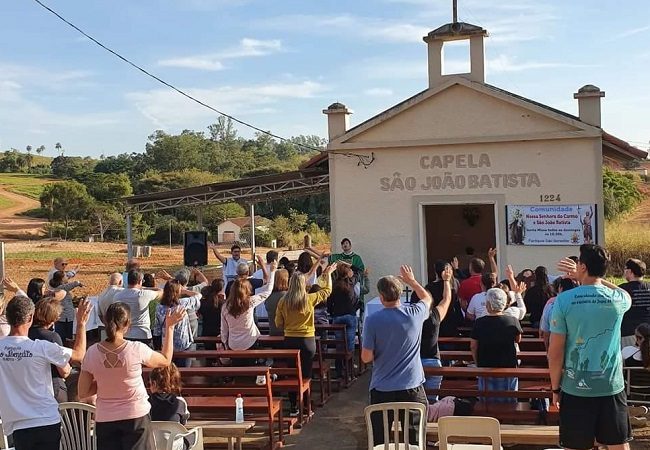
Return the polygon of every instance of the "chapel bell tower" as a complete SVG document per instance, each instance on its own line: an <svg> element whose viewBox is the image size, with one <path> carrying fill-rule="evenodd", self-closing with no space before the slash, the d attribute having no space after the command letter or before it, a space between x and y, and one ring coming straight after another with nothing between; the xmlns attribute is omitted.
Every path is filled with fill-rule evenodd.
<svg viewBox="0 0 650 450"><path fill-rule="evenodd" d="M458 22L457 7L457 0L453 0L453 22L444 25L430 32L422 39L427 43L428 49L428 64L429 88L433 88L444 82L448 76L463 76L473 81L481 82L485 82L485 67L484 38L488 36L488 32L481 27L463 22ZM443 47L446 41L469 40L470 44L470 72L466 73L449 75L443 75L444 51Z"/></svg>

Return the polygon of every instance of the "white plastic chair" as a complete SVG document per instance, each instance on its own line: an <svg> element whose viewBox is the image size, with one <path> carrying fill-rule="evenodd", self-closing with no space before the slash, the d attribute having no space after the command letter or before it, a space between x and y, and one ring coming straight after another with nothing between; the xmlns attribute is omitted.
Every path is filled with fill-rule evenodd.
<svg viewBox="0 0 650 450"><path fill-rule="evenodd" d="M365 417L368 434L368 450L425 450L426 444L426 406L420 403L410 402L394 402L390 403L382 403L369 406L364 409ZM375 445L373 434L373 428L371 417L373 413L382 413L384 443ZM418 444L409 444L409 431L410 417L414 414L418 415L417 440ZM389 413L393 413L391 419L394 423L389 423ZM393 442L390 442L390 435L392 429L393 435ZM400 430L403 430L403 440L400 440ZM404 415L404 422L400 426L400 419Z"/></svg>
<svg viewBox="0 0 650 450"><path fill-rule="evenodd" d="M2 421L0 419L0 432L1 436L0 441L0 449L10 450L14 450L14 448L9 446L8 439L4 432L2 425Z"/></svg>
<svg viewBox="0 0 650 450"><path fill-rule="evenodd" d="M184 450L184 441L187 440L190 444L189 450L204 450L203 435L202 428L198 427L189 430L184 426L178 422L164 421L152 421L150 427L152 433L154 438L155 446L156 450Z"/></svg>
<svg viewBox="0 0 650 450"><path fill-rule="evenodd" d="M502 450L500 432L500 424L497 419L490 417L483 417L465 416L461 417L448 416L438 419L439 450ZM491 438L492 445L478 444L448 444L447 440L451 437L474 438Z"/></svg>
<svg viewBox="0 0 650 450"><path fill-rule="evenodd" d="M67 402L59 404L59 410L61 417L62 436L61 441L60 450L94 450L97 448L96 443L96 436L94 430L95 407L84 403L74 402Z"/></svg>

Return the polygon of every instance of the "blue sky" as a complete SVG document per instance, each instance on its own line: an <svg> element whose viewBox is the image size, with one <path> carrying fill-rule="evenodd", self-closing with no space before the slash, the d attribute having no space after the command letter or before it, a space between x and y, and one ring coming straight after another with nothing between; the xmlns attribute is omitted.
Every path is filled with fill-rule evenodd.
<svg viewBox="0 0 650 450"><path fill-rule="evenodd" d="M354 125L427 87L426 48L421 37L451 19L451 0L373 0L345 2L338 0L154 0L143 1L43 0L48 5L99 40L163 78L217 108L280 135L315 134L326 137L326 119L320 110L337 100L354 110ZM131 68L75 32L31 0L0 2L0 122L0 150L46 145L46 155L55 155L54 144L61 141L68 155L94 156L143 151L148 136L159 128L175 134L184 129L202 130L216 119L215 114L196 105ZM650 136L650 1L630 0L623 2L572 0L459 0L459 19L485 27L492 34L486 41L487 79L489 83L577 115L577 104L571 95L584 84L595 84L607 92L603 104L603 126L607 131L646 149ZM446 54L448 67L459 70L464 48L452 47ZM238 126L240 135L251 136L252 131Z"/></svg>

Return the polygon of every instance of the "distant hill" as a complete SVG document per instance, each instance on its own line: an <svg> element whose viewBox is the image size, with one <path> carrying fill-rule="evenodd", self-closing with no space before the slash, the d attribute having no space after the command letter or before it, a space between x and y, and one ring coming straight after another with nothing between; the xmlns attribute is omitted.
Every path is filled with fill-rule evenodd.
<svg viewBox="0 0 650 450"><path fill-rule="evenodd" d="M58 181L48 176L22 173L0 173L0 189L28 197L37 200L39 199L45 185Z"/></svg>

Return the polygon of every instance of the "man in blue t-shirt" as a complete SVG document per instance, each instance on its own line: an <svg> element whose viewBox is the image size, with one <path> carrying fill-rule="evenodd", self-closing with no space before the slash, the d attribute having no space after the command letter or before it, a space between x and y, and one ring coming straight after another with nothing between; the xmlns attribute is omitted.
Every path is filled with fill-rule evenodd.
<svg viewBox="0 0 650 450"><path fill-rule="evenodd" d="M430 293L416 281L411 268L404 264L400 269L400 277L387 276L380 279L377 284L380 299L384 308L368 316L365 322L363 333L361 357L365 363L373 362L373 366L370 387L370 404L391 402L416 402L428 405L427 398L423 385L425 379L420 357L420 345L423 322L429 317L432 300ZM374 445L384 443L382 418L382 414L374 414L371 418L373 427ZM400 301L402 290L402 282L409 286L420 300L420 302L403 306ZM411 422L409 435L411 443L415 445L417 438L416 414L410 414ZM449 285L451 272L446 270L444 282ZM447 292L451 292L451 287L446 285Z"/></svg>
<svg viewBox="0 0 650 450"><path fill-rule="evenodd" d="M580 256L577 263L567 258L560 261L557 268L582 285L558 295L553 307L550 325L551 334L548 355L554 403L560 408L560 443L564 448L579 449L591 449L596 442L611 449L629 449L629 442L632 438L627 410L620 347L620 330L623 316L630 307L631 299L627 292L602 278L606 272L609 260L609 253L599 245L585 244L580 247Z"/></svg>

